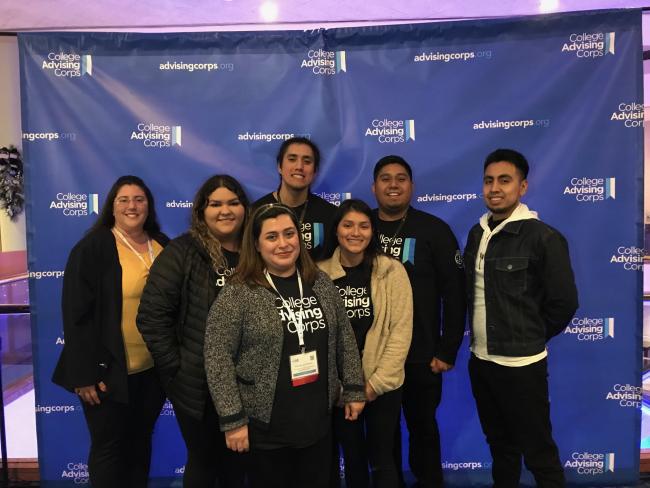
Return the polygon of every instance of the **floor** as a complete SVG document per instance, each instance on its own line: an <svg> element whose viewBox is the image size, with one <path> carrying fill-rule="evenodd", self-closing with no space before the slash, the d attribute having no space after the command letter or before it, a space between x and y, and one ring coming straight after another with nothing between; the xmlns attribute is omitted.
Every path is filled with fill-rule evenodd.
<svg viewBox="0 0 650 488"><path fill-rule="evenodd" d="M7 405L5 409L5 413L7 433L7 446L8 456L10 459L21 458L38 458L35 422L35 411L34 407L35 403L34 390L32 389ZM34 426L31 428L26 428L26 426Z"/></svg>
<svg viewBox="0 0 650 488"><path fill-rule="evenodd" d="M20 396L12 400L5 408L9 458L38 458L35 428L34 393L33 389L29 389ZM182 486L179 479L172 482L162 480L150 483L150 488L174 488ZM5 486L0 475L0 488L7 487L38 487L42 485L35 482L13 482ZM641 481L633 487L641 487L650 488L650 473L642 476ZM41 486L55 488L62 485L58 483L53 484L48 483ZM31 429L24 427L28 425L33 425Z"/></svg>
<svg viewBox="0 0 650 488"><path fill-rule="evenodd" d="M0 480L0 487L7 486L8 488L29 487L40 487L41 485L37 483L29 482L12 482L8 485L3 485ZM625 487L617 487L620 488L637 488L641 487L650 488L650 478L646 480L642 480L639 484L633 486ZM167 485L164 487L161 485L150 485L150 488L166 488L172 485ZM173 486L176 487L180 485L174 484Z"/></svg>

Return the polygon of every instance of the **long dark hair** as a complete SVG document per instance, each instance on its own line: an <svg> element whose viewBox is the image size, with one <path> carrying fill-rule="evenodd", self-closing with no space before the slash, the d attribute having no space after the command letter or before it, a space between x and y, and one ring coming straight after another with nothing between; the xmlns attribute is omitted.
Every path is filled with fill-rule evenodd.
<svg viewBox="0 0 650 488"><path fill-rule="evenodd" d="M363 200L357 199L349 199L342 202L335 212L329 229L327 242L329 243L325 255L331 257L338 244L337 229L341 221L350 212L358 212L367 216L371 224L372 234L370 241L364 252L364 265L372 266L374 260L378 255L383 254L377 235L377 221L370 208Z"/></svg>
<svg viewBox="0 0 650 488"><path fill-rule="evenodd" d="M204 214L209 201L209 197L213 192L219 188L226 188L235 194L245 209L244 218L238 239L241 244L242 231L247 223L249 210L249 200L242 186L236 179L229 175L221 174L217 174L207 179L198 190L194 198L191 216L190 233L206 250L210 257L214 270L228 266L222 251L221 242L210 232L206 223Z"/></svg>
<svg viewBox="0 0 650 488"><path fill-rule="evenodd" d="M88 231L91 232L100 228L105 227L109 229L113 228L115 224L114 209L114 202L118 192L124 185L135 185L141 188L144 192L147 199L148 214L143 226L144 230L150 236L154 236L160 233L160 226L157 218L153 194L141 178L133 175L122 175L113 184L110 189L97 219L93 225Z"/></svg>
<svg viewBox="0 0 650 488"><path fill-rule="evenodd" d="M256 246L261 233L263 221L283 215L289 215L295 227L299 237L300 251L296 264L300 271L302 280L311 286L315 281L318 273L318 269L311 258L304 245L297 217L290 208L282 204L274 203L260 206L252 215L245 229L243 237L239 263L234 279L245 284L269 287L264 275L265 264Z"/></svg>

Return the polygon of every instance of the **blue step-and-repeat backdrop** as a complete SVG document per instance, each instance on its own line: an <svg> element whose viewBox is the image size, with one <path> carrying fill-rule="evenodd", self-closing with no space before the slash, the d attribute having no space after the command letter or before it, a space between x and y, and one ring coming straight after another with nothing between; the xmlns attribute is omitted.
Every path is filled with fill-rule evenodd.
<svg viewBox="0 0 650 488"><path fill-rule="evenodd" d="M301 31L146 34L122 33L33 33L20 35L21 89L28 206L28 237L40 468L42 479L86 483L88 438L78 399L49 381L63 342L60 303L63 270L69 250L94 220L110 185L120 174L139 174L153 189L164 231L173 237L188 227L191 198L202 181L214 173L230 173L244 183L251 199L277 188L278 178L274 157L282 139L304 134L320 144L324 157L314 191L335 204L351 195L375 204L370 190L373 164L385 154L400 154L414 166L414 206L449 221L461 243L484 210L481 194L483 158L496 147L514 147L528 156L532 166L527 204L568 238L580 293L580 308L567 330L549 343L553 427L569 481L586 486L631 482L638 477L640 421L643 113L641 11L617 10L504 19ZM477 418L467 376L467 337L454 370L445 375L443 403L439 411L445 474L450 486L477 486L490 480L490 457ZM185 450L170 404L166 404L156 430L152 477L182 476Z"/></svg>

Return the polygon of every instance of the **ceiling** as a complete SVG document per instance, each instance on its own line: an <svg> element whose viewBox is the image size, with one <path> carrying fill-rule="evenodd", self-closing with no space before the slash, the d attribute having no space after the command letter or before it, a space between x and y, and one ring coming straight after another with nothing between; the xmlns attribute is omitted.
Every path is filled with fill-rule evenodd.
<svg viewBox="0 0 650 488"><path fill-rule="evenodd" d="M401 0L279 0L56 0L0 0L0 31L11 32L34 30L109 30L154 31L233 30L305 28L384 23L529 15L542 13L614 8L636 8L650 6L650 0L501 0L497 1L475 0Z"/></svg>

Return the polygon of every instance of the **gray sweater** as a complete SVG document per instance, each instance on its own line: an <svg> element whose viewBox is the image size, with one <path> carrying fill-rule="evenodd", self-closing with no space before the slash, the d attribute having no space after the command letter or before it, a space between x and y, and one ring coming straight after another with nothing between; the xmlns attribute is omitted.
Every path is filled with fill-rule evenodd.
<svg viewBox="0 0 650 488"><path fill-rule="evenodd" d="M246 424L251 420L266 427L270 423L283 344L283 327L275 305L276 295L267 288L229 282L223 289L208 314L204 350L205 365L208 384L220 421L221 431L227 431ZM325 274L319 271L318 276L312 288L325 314L328 326L328 399L330 408L338 398L342 387L342 401L365 401L362 372L357 346L344 306L335 286Z"/></svg>

